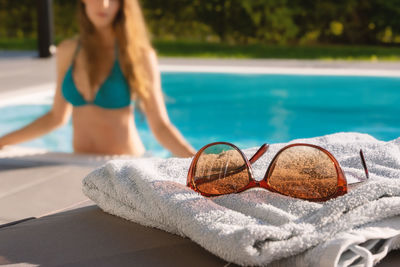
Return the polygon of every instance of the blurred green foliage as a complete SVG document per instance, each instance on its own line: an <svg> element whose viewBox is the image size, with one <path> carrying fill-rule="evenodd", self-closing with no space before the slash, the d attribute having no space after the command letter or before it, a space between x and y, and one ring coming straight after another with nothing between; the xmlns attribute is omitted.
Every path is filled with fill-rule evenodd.
<svg viewBox="0 0 400 267"><path fill-rule="evenodd" d="M152 32L157 39L182 39L201 40L240 44L260 43L269 44L313 44L317 43L352 44L364 44L400 43L400 0L206 0L142 0L142 5Z"/></svg>
<svg viewBox="0 0 400 267"><path fill-rule="evenodd" d="M346 60L365 60L374 61L381 60L396 61L400 60L400 47L345 45L271 45L261 44L231 45L223 43L211 43L175 40L176 41L163 41L157 40L153 43L157 50L157 54L161 56L178 57L231 58L266 58L283 59L287 58L296 59L312 59L335 60L339 59Z"/></svg>
<svg viewBox="0 0 400 267"><path fill-rule="evenodd" d="M188 40L197 41L218 42L230 44L278 44L282 45L307 44L360 44L365 45L388 44L400 44L400 0L141 0L142 5L149 28L155 40ZM9 38L35 38L37 25L36 0L0 0L0 39ZM57 40L72 36L77 32L76 7L77 1L65 0L53 0L54 16L54 27Z"/></svg>

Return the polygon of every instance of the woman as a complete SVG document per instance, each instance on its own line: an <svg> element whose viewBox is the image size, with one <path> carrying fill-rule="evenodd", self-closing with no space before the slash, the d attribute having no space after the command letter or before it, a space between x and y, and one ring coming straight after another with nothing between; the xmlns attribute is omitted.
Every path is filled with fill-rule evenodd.
<svg viewBox="0 0 400 267"><path fill-rule="evenodd" d="M145 150L134 123L132 101L134 100L146 117L149 125L157 140L175 156L186 157L194 156L195 152L169 120L162 95L161 86L156 54L150 43L146 30L145 24L138 0L79 0L78 12L79 16L80 34L78 38L64 41L57 48L57 86L52 109L46 114L20 130L10 133L0 138L0 148L6 145L19 143L43 135L65 124L72 114L73 128L73 143L74 151L78 153L123 154L129 154L135 156L142 156Z"/></svg>

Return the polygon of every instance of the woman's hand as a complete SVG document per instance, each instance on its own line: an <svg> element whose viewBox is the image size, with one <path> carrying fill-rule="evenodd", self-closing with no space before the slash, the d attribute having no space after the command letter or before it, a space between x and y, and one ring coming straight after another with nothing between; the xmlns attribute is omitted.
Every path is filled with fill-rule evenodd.
<svg viewBox="0 0 400 267"><path fill-rule="evenodd" d="M0 150L2 150L5 146L5 144L3 140L2 139L4 138L0 137Z"/></svg>

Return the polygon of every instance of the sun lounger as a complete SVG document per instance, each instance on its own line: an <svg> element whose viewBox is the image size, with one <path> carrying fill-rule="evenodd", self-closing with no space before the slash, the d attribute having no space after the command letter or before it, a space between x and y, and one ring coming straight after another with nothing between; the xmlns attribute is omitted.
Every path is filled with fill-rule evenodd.
<svg viewBox="0 0 400 267"><path fill-rule="evenodd" d="M227 266L226 262L215 256L188 239L173 235L157 229L142 226L104 212L97 206L85 203L82 207L19 223L11 226L0 228L0 265L7 264L19 264L49 266L178 266ZM382 267L394 267L400 265L400 253L394 250L377 266ZM237 266L232 263L228 266Z"/></svg>
<svg viewBox="0 0 400 267"><path fill-rule="evenodd" d="M27 221L0 229L0 264L12 264L23 263L37 265L52 266L56 265L65 266L206 266L224 266L225 262L202 248L190 240L155 229L142 226L106 213L96 206L92 205Z"/></svg>

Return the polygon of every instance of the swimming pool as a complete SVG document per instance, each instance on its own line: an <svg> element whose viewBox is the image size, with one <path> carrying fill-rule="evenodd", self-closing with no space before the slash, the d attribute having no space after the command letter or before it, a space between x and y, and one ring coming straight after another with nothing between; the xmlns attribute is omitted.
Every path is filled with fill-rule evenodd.
<svg viewBox="0 0 400 267"><path fill-rule="evenodd" d="M286 142L293 139L318 136L337 132L352 131L367 133L381 140L390 140L400 136L400 77L298 75L218 73L186 73L168 72L162 74L162 84L165 95L168 112L171 120L193 146L198 149L208 142L223 141L233 142L242 148L258 146L263 143ZM23 126L50 109L51 98L47 97L42 104L25 104L0 107L0 135ZM24 146L46 148L53 151L72 152L72 135L71 122L69 124L39 139L25 143ZM147 149L162 157L170 155L155 140L143 118L136 113L136 123L141 137Z"/></svg>

